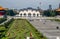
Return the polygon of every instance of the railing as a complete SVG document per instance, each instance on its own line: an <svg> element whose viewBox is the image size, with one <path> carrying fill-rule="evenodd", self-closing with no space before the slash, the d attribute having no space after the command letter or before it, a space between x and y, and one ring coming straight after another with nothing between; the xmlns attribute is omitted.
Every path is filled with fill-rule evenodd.
<svg viewBox="0 0 60 39"><path fill-rule="evenodd" d="M9 18L20 19L18 18L27 19L60 19L59 17L39 17L41 16L37 17L25 17L13 16L9 16Z"/></svg>

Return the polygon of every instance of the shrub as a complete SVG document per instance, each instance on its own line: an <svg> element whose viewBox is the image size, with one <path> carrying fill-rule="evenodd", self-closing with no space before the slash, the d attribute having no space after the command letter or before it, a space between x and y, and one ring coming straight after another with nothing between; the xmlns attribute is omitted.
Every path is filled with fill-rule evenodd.
<svg viewBox="0 0 60 39"><path fill-rule="evenodd" d="M8 28L8 25L15 19L12 19L10 20L4 24L5 28Z"/></svg>
<svg viewBox="0 0 60 39"><path fill-rule="evenodd" d="M2 18L0 20L0 23L4 22L4 21L8 19Z"/></svg>
<svg viewBox="0 0 60 39"><path fill-rule="evenodd" d="M5 36L6 32L7 32L9 28L8 27L9 25L14 19L10 19L10 20L2 25L0 25L0 38L6 37ZM8 29L7 29L7 28L8 28Z"/></svg>

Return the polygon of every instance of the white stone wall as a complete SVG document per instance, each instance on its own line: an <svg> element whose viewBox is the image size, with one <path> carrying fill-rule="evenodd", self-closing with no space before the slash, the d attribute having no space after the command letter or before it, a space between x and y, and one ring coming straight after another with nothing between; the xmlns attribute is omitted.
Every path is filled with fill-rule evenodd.
<svg viewBox="0 0 60 39"><path fill-rule="evenodd" d="M24 15L25 13L27 18L29 15L27 14L31 14L31 17L34 17L33 13L34 15L35 13L35 17L38 17L40 16L40 12L35 10L23 10L25 11L20 11L19 14L20 17L22 13L22 17L26 17ZM38 13L38 16L37 15Z"/></svg>

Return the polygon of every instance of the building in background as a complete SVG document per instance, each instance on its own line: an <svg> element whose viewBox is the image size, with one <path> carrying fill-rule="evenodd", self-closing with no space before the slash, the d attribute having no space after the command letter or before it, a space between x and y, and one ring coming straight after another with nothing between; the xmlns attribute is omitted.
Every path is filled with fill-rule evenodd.
<svg viewBox="0 0 60 39"><path fill-rule="evenodd" d="M4 8L0 6L0 16L2 16L6 13L5 12Z"/></svg>
<svg viewBox="0 0 60 39"><path fill-rule="evenodd" d="M60 15L60 5L59 3L59 8L56 9L57 15Z"/></svg>
<svg viewBox="0 0 60 39"><path fill-rule="evenodd" d="M4 9L1 5L0 7L0 18L5 17L6 17L6 13L5 8Z"/></svg>
<svg viewBox="0 0 60 39"><path fill-rule="evenodd" d="M40 13L38 9L28 8L26 9L20 9L19 13L19 17L40 17Z"/></svg>

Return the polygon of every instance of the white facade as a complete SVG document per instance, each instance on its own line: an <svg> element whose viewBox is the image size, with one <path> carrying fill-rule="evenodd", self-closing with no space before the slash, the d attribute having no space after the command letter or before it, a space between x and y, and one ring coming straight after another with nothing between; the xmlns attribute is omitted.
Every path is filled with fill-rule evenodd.
<svg viewBox="0 0 60 39"><path fill-rule="evenodd" d="M40 12L38 10L32 9L29 9L25 10L20 10L19 15L21 17L40 17Z"/></svg>

